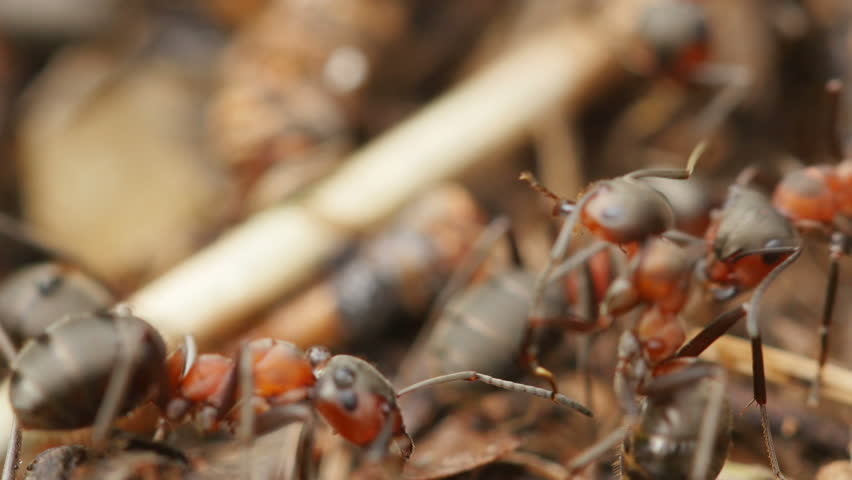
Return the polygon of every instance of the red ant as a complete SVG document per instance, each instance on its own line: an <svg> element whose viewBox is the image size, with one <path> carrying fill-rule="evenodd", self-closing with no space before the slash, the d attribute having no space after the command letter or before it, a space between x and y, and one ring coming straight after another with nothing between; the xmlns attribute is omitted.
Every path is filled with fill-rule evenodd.
<svg viewBox="0 0 852 480"><path fill-rule="evenodd" d="M250 434L271 430L289 422L311 420L315 409L343 438L368 449L368 458L382 458L393 439L400 438L408 441L403 453L407 456L413 448L397 404L398 397L426 386L458 380L477 381L501 388L547 398L591 416L590 411L567 397L542 389L503 380L471 371L460 372L429 379L396 392L386 378L367 361L347 355L331 355L323 347L313 347L304 354L293 345L283 341L260 339L246 344L237 362L218 355L202 355L196 358L194 343L190 339L166 359L164 342L156 330L143 320L120 308L116 312L70 315L50 326L43 334L28 342L15 358L9 396L20 427L60 430L94 426L92 436L96 445L103 442L113 419L149 400L154 400L165 417L159 428L159 438L168 423L194 419L207 431L242 429ZM6 461L16 463L18 453L15 449Z"/></svg>
<svg viewBox="0 0 852 480"><path fill-rule="evenodd" d="M277 308L260 324L229 344L228 350L236 350L243 341L264 337L284 338L302 347L322 343L330 348L369 340L399 317L418 318L424 314L446 281L465 257L466 252L484 227L484 213L468 191L457 185L449 184L432 189L399 213L388 228L361 243L327 278Z"/></svg>
<svg viewBox="0 0 852 480"><path fill-rule="evenodd" d="M676 358L673 354L683 342L685 334L675 315L655 306L645 311L636 326L622 334L618 348L618 363L614 380L616 395L627 416L619 428L572 460L569 470L576 471L598 458L616 445L623 444L620 461L621 479L646 480L659 478L705 480L716 478L724 464L730 442L730 408L724 397L724 370L717 366L694 358Z"/></svg>
<svg viewBox="0 0 852 480"><path fill-rule="evenodd" d="M533 295L534 277L523 265L516 238L507 218L500 217L489 224L465 260L460 264L435 302L431 315L401 367L399 381L409 382L418 377L447 374L465 368L497 375L511 374L521 352L523 332L527 326L530 303ZM424 426L440 406L453 403L461 394L458 388L424 392L406 399L402 405L411 430L415 434ZM564 311L567 304L560 288L549 288L545 297L547 316L542 322L568 329L581 329L585 326L572 314ZM495 273L480 283L468 285L503 236L507 238L511 265Z"/></svg>
<svg viewBox="0 0 852 480"><path fill-rule="evenodd" d="M827 82L826 89L831 99L831 128L830 142L832 154L837 163L833 165L810 166L788 173L776 187L773 196L773 205L800 230L819 233L830 239L830 264L821 320L818 366L808 397L808 403L817 404L822 374L828 355L828 337L836 296L840 257L850 254L852 233L852 159L844 159L843 151L837 130L842 83L835 79Z"/></svg>
<svg viewBox="0 0 852 480"><path fill-rule="evenodd" d="M765 444L771 467L776 478L783 478L773 444L766 407L767 400L761 338L758 319L761 298L775 278L797 259L801 252L798 238L793 227L774 207L765 195L747 186L749 175L749 169L729 188L727 197L721 209L714 212L712 224L705 234L706 256L699 264L699 271L704 278L718 287L713 290L717 300L722 301L727 300L746 290L755 289L750 302L742 305L717 317L677 353L678 357L696 357L741 319L745 316L748 334L752 343L754 397L760 408Z"/></svg>
<svg viewBox="0 0 852 480"><path fill-rule="evenodd" d="M729 189L727 198L721 210L714 212L713 220L705 235L706 255L698 267L705 278L721 287L715 290L718 300L726 300L747 289L756 289L749 306L743 305L719 317L675 354L679 357L695 357L743 317L747 316L747 326L752 342L755 399L760 406L767 452L773 471L778 478L782 478L768 426L765 379L762 355L762 345L758 326L759 302L771 282L799 256L800 250L794 229L773 207L765 196L747 187L744 176ZM614 282L603 308L623 311L616 299L625 297L624 308L631 308L640 302L649 305L639 322L638 329L647 328L649 333L643 335L649 339L654 338L649 332L658 332L661 339L644 346L653 357L652 361L660 361L674 354L667 346L682 343L684 338L680 327L665 319L676 314L686 298L671 293L685 293L691 261L660 263L664 268L652 276L635 267L633 278ZM598 195L599 184L572 206L573 210L551 255L551 262L540 278L544 286L567 269L577 267L573 257L560 267L554 267L567 249L568 238L579 218L604 240L626 242L625 247L632 256L634 265L641 266L643 256L650 255L647 250L652 246L646 240L664 233L652 222L641 224L646 230L635 227L627 232L636 235L632 237L620 232L610 232L600 228L601 221L586 219L608 208L615 213L634 212L620 205L632 201L634 206L641 203L625 195L611 195L612 188L603 191L610 196L600 195L600 207L583 216L586 208ZM638 211L633 220L647 216L661 214ZM661 340L669 334L680 336L679 342ZM665 236L682 239L686 237L668 232ZM659 312L649 320L644 319L650 312ZM641 249L629 244L644 241ZM623 220L623 225L632 225L628 220ZM534 312L530 324L535 325ZM616 295L621 290L629 294ZM672 258L661 254L661 258Z"/></svg>
<svg viewBox="0 0 852 480"><path fill-rule="evenodd" d="M637 66L641 74L673 83L681 89L705 85L719 89L698 117L694 131L699 138L708 137L741 102L752 82L749 70L745 66L717 63L711 57L711 41L708 13L702 2L694 0L658 0L643 8L637 29L638 43L643 50Z"/></svg>
<svg viewBox="0 0 852 480"><path fill-rule="evenodd" d="M548 380L555 392L556 388L552 373L538 364L536 334L544 319L540 312L542 300L547 285L585 262L591 256L606 247L607 242L618 245L627 250L632 259L627 278L613 283L606 294L602 313L604 318L610 318L610 310L625 311L640 303L653 304L661 300L669 301L669 310L678 311L686 300L671 302L668 293L684 289L682 282L687 281L690 271L686 262L667 262L650 264L642 258L666 258L668 254L653 254L654 250L667 247L649 240L665 235L678 240L691 239L688 235L672 230L675 220L673 209L665 197L651 186L638 180L645 177L656 177L684 179L689 177L704 148L701 143L690 156L686 170L668 169L652 169L638 170L618 178L597 182L576 202L563 201L533 181L533 187L560 201L558 208L568 215L550 254L548 265L537 279L524 342L523 360L536 374ZM572 256L563 265L559 265L569 248L570 240L578 221L604 242L597 242ZM659 287L659 281L674 281L677 285Z"/></svg>

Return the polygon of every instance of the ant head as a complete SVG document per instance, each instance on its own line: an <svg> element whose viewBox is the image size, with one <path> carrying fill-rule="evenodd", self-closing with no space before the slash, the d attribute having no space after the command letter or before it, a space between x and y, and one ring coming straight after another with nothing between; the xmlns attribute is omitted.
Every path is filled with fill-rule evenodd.
<svg viewBox="0 0 852 480"><path fill-rule="evenodd" d="M795 222L803 221L817 222L823 224L830 224L835 216L836 206L833 192L838 189L837 185L838 181L832 168L827 166L810 167L793 171L785 175L774 191L773 198L773 205L784 215Z"/></svg>
<svg viewBox="0 0 852 480"><path fill-rule="evenodd" d="M396 395L389 381L374 367L362 359L346 355L336 355L327 362L315 386L313 400L316 408L329 424L342 436L356 445L367 446L377 438L387 422L394 422L393 433L403 433L402 420L396 402Z"/></svg>
<svg viewBox="0 0 852 480"><path fill-rule="evenodd" d="M659 234L671 228L674 223L674 216L671 208L664 196L648 185L640 182L620 178L601 182L589 193L581 212L583 224L602 239L618 244L624 244L642 241L650 236Z"/></svg>
<svg viewBox="0 0 852 480"><path fill-rule="evenodd" d="M754 287L771 271L790 255L799 242L795 230L788 220L775 209L767 197L757 191L742 185L733 185L729 191L729 195L721 212L708 232L706 238L709 250L706 272L708 279L714 282L746 288Z"/></svg>

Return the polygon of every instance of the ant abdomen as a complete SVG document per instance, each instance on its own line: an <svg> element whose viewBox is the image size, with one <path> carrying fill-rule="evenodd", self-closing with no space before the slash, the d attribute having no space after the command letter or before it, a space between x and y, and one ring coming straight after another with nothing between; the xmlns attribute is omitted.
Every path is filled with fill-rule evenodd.
<svg viewBox="0 0 852 480"><path fill-rule="evenodd" d="M534 288L534 276L524 270L513 270L494 276L483 284L470 287L447 306L426 346L428 356L440 362L438 369L427 373L431 375L439 375L462 370L473 370L492 375L504 375L515 367L520 350ZM562 289L559 285L554 283L548 290L545 300L549 314L556 315L565 304ZM459 388L455 384L451 388Z"/></svg>
<svg viewBox="0 0 852 480"><path fill-rule="evenodd" d="M42 333L25 344L13 365L10 389L11 404L22 427L27 428L55 430L69 430L93 425L114 369L117 365L129 362L131 372L126 391L121 398L119 414L126 413L153 396L162 381L166 349L164 341L156 330L145 321L127 314L103 313L88 313L67 316L53 324ZM121 357L135 351L133 357Z"/></svg>
<svg viewBox="0 0 852 480"><path fill-rule="evenodd" d="M663 478L671 480L688 480L693 466L696 447L699 443L699 433L708 408L708 400L713 382L720 382L718 378L706 377L699 380L691 387L674 389L666 394L645 397L641 407L640 420L631 429L623 444L620 462L622 479L635 480L654 480ZM704 480L711 480L716 478L724 465L731 439L731 411L728 402L724 399L715 436L709 465Z"/></svg>
<svg viewBox="0 0 852 480"><path fill-rule="evenodd" d="M15 347L20 347L27 339L35 337L44 332L47 327L66 314L103 310L115 301L107 289L78 270L55 263L43 263L23 268L8 276L0 285L0 324L10 338Z"/></svg>

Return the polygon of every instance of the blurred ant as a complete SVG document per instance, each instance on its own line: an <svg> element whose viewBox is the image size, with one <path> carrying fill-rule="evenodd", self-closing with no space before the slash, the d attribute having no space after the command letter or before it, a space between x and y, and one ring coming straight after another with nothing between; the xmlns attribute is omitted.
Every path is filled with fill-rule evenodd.
<svg viewBox="0 0 852 480"><path fill-rule="evenodd" d="M189 339L166 359L164 341L152 326L122 308L113 312L70 315L50 326L43 334L28 342L15 359L10 387L11 402L19 427L61 430L94 426L92 435L95 445L103 443L112 420L151 399L160 408L164 419L159 425L157 437L161 438L166 427L173 423L194 419L204 431L245 429L247 437L256 432L264 432L294 421L310 421L314 409L342 436L354 444L368 448L368 458L383 458L392 439L401 438L408 442L402 453L407 456L414 446L407 435L396 401L397 397L429 385L461 380L482 382L496 387L552 399L553 392L496 378L471 371L459 372L426 380L396 392L388 380L366 361L347 355L331 356L324 347L313 347L304 354L291 343L269 339L260 339L245 345L237 362L219 355L196 356L194 342ZM556 401L589 416L591 411L562 395L557 395ZM18 451L13 451L6 462L17 462Z"/></svg>
<svg viewBox="0 0 852 480"><path fill-rule="evenodd" d="M236 351L243 340L265 337L284 338L303 348L320 343L334 349L337 345L357 343L371 338L388 327L401 316L407 319L424 315L446 281L461 262L484 227L484 213L469 192L460 186L451 184L432 189L400 212L391 225L375 236L364 241L324 280L271 312L263 322L234 341L225 350Z"/></svg>
<svg viewBox="0 0 852 480"><path fill-rule="evenodd" d="M537 331L542 323L541 304L547 285L584 263L589 257L611 244L619 245L628 252L632 264L624 276L610 285L605 296L602 313L604 318L611 318L610 313L622 313L639 304L651 305L667 301L667 311L678 312L686 300L686 285L692 268L687 260L671 253L673 245L649 241L664 235L677 240L693 240L689 235L673 230L675 219L673 210L667 199L650 185L638 180L647 177L686 179L691 175L694 166L704 149L704 144L700 144L690 155L686 169L652 169L638 170L614 179L597 182L575 202L560 199L532 180L528 174L523 176L534 188L560 201L556 208L568 215L553 247L546 267L537 278L523 343L523 361L538 376L545 378L556 392L553 374L538 363ZM575 254L560 265L569 249L570 241L578 221L601 240ZM608 324L597 326L605 329ZM663 253L654 253L661 248Z"/></svg>
<svg viewBox="0 0 852 480"><path fill-rule="evenodd" d="M830 240L829 254L830 264L821 320L818 365L808 397L808 402L813 405L818 403L822 373L828 357L828 335L833 316L839 271L839 259L850 254L852 233L852 159L845 159L839 135L839 104L841 100L842 83L834 78L827 83L826 88L831 100L830 145L835 164L805 167L786 174L775 188L772 201L774 206L801 231L815 233Z"/></svg>
<svg viewBox="0 0 852 480"><path fill-rule="evenodd" d="M635 480L666 479L708 480L716 478L724 465L730 443L731 411L724 394L725 374L721 367L693 358L679 358L674 355L686 335L676 316L655 306L643 313L637 325L621 334L618 349L618 361L614 381L616 395L627 416L621 426L572 460L569 467L573 473L599 458L616 445L621 444L620 465L620 478Z"/></svg>
<svg viewBox="0 0 852 480"><path fill-rule="evenodd" d="M711 59L711 42L708 13L702 2L694 0L657 0L642 10L637 30L641 50L634 68L646 76L665 80L682 88L704 85L719 88L699 115L694 132L699 138L708 136L742 101L747 89L752 83L750 72L745 66L716 63Z"/></svg>
<svg viewBox="0 0 852 480"><path fill-rule="evenodd" d="M0 236L11 240L32 252L39 262L19 269L5 277L0 284L0 341L5 349L17 350L27 339L35 337L44 332L47 327L65 314L105 309L115 302L115 294L107 285L69 256L57 251L46 245L29 232L20 223L4 214L0 214ZM4 356L0 356L0 365L4 372L8 365Z"/></svg>
<svg viewBox="0 0 852 480"><path fill-rule="evenodd" d="M418 377L447 374L465 368L496 375L511 373L522 350L522 335L528 321L528 314L533 294L534 276L524 268L515 235L507 218L501 217L492 222L484 231L468 256L458 267L436 301L429 318L399 370L399 380L407 383ZM440 405L454 402L462 394L457 389L424 393L407 399L402 405L412 431L416 433L425 425ZM558 288L549 288L545 296L547 316L541 322L570 329L582 329L586 326L572 313L565 311L566 304L563 292ZM507 238L512 265L494 273L482 282L468 285L503 236Z"/></svg>

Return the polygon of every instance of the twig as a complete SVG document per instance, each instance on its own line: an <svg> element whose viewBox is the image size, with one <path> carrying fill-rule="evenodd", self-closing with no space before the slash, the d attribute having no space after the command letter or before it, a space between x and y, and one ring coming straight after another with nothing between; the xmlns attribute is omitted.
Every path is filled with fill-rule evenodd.
<svg viewBox="0 0 852 480"><path fill-rule="evenodd" d="M169 344L178 343L186 333L194 335L202 349L243 326L239 322L300 286L353 234L374 227L419 192L440 181L455 177L474 165L490 158L492 153L521 141L535 122L561 103L568 114L577 111L592 92L603 89L621 68L619 56L626 49L637 18L636 9L646 0L620 0L607 3L597 18L570 19L532 36L395 128L351 156L344 166L299 200L260 213L140 291L129 300L135 312L158 328ZM0 398L0 432L12 425L7 398Z"/></svg>
<svg viewBox="0 0 852 480"><path fill-rule="evenodd" d="M767 381L787 386L792 382L798 382L803 385L808 384L811 380L817 368L817 362L813 359L771 347L763 346ZM708 348L704 356L717 362L728 369L750 376L752 367L751 346L749 341L730 335L725 335ZM825 366L823 381L823 397L848 405L852 405L852 371L830 363Z"/></svg>
<svg viewBox="0 0 852 480"><path fill-rule="evenodd" d="M624 0L608 6L616 13L601 16L607 25L593 25L600 22L562 23L520 45L426 107L421 112L356 153L343 166L300 201L260 213L217 242L140 291L130 300L136 312L159 328L170 343L179 340L186 333L194 334L202 346L234 330L233 320L242 319L298 287L353 233L374 227L419 192L440 181L456 176L494 152L523 138L530 126L561 102L569 112L577 109L592 89L599 88L604 78L618 70L618 31L626 34L635 0Z"/></svg>

